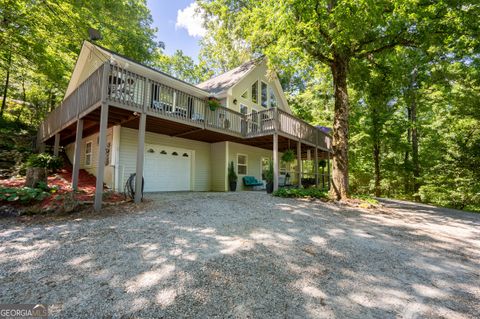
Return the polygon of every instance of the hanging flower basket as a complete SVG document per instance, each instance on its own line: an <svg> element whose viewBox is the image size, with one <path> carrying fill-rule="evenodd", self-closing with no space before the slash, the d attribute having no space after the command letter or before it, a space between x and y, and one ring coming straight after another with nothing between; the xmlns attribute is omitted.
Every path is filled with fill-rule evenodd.
<svg viewBox="0 0 480 319"><path fill-rule="evenodd" d="M219 100L214 97L208 97L207 102L207 104L209 108L211 111L215 111L217 108L221 107Z"/></svg>
<svg viewBox="0 0 480 319"><path fill-rule="evenodd" d="M296 157L296 156L293 150L292 149L288 149L283 153L281 158L283 162L288 163L290 163L294 161Z"/></svg>

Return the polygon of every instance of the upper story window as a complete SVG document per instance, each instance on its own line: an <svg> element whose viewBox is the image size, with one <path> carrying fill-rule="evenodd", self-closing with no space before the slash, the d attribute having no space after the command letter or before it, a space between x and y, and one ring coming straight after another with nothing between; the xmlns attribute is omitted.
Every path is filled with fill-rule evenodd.
<svg viewBox="0 0 480 319"><path fill-rule="evenodd" d="M258 81L256 81L252 84L251 93L251 98L253 103L258 103Z"/></svg>
<svg viewBox="0 0 480 319"><path fill-rule="evenodd" d="M276 96L273 88L271 86L270 89L270 107L276 107L278 106Z"/></svg>
<svg viewBox="0 0 480 319"><path fill-rule="evenodd" d="M248 90L244 92L241 96L242 98L247 99L248 99Z"/></svg>
<svg viewBox="0 0 480 319"><path fill-rule="evenodd" d="M261 106L265 108L267 107L268 100L267 91L267 84L263 82L261 82Z"/></svg>

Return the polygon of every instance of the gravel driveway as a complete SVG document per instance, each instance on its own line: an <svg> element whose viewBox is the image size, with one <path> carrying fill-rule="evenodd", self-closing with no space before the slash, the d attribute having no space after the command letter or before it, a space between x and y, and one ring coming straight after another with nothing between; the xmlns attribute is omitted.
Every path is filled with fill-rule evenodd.
<svg viewBox="0 0 480 319"><path fill-rule="evenodd" d="M110 208L101 214L78 214L70 217L23 221L8 218L0 220L0 303L48 303L53 318L211 318L440 318L480 318L480 215L389 200L383 210L362 210L318 202L274 198L261 192L238 193L177 193L148 195L151 201L130 212L121 207Z"/></svg>

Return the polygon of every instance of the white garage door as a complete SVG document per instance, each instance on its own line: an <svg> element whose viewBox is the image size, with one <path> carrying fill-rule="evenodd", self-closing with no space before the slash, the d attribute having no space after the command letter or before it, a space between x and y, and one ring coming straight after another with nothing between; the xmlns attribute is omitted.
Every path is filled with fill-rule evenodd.
<svg viewBox="0 0 480 319"><path fill-rule="evenodd" d="M145 181L144 192L169 191L187 191L191 190L191 162L192 154L191 150L171 147L167 147L156 145L146 145L145 152L144 179Z"/></svg>

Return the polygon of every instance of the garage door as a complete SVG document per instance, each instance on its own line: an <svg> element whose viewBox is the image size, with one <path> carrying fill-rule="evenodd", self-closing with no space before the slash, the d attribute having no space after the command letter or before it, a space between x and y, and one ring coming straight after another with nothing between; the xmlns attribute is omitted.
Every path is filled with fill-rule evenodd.
<svg viewBox="0 0 480 319"><path fill-rule="evenodd" d="M168 191L189 191L191 188L191 167L192 151L180 148L166 147L155 145L146 145L145 152L144 178L145 182L145 192Z"/></svg>

